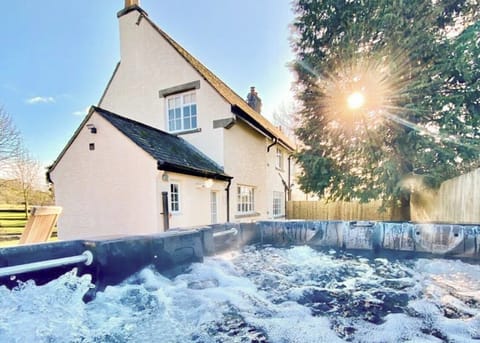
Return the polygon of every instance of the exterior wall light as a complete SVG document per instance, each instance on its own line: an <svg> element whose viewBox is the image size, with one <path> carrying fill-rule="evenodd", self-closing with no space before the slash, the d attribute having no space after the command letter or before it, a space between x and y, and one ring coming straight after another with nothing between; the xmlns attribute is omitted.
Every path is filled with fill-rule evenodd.
<svg viewBox="0 0 480 343"><path fill-rule="evenodd" d="M165 171L162 175L162 181L168 182L169 181L169 177L167 173Z"/></svg>
<svg viewBox="0 0 480 343"><path fill-rule="evenodd" d="M211 179L207 179L206 181L205 179L203 186L206 188L211 188L213 185L213 180Z"/></svg>

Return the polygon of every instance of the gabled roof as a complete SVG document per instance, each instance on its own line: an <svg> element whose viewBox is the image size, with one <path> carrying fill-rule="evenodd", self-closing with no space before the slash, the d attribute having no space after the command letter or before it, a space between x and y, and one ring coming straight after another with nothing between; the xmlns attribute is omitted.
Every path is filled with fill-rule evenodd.
<svg viewBox="0 0 480 343"><path fill-rule="evenodd" d="M223 168L195 147L182 138L157 129L98 107L92 106L88 114L57 159L47 172L47 177L50 179L49 175L53 170L91 117L93 113L97 113L109 122L124 135L157 161L158 169L190 175L228 181L234 178L224 173Z"/></svg>
<svg viewBox="0 0 480 343"><path fill-rule="evenodd" d="M259 113L249 106L244 99L237 94L212 72L194 57L154 23L149 19L147 13L137 6L133 6L118 13L119 17L133 10L137 10L144 18L199 74L231 105L232 111L246 121L252 124L271 138L282 144L287 148L294 150L295 146L285 134Z"/></svg>
<svg viewBox="0 0 480 343"><path fill-rule="evenodd" d="M127 118L118 115L98 107L93 106L93 109L127 137L156 160L158 165L158 169L192 175L224 180L229 180L233 178L224 173L223 168L181 137L176 136Z"/></svg>

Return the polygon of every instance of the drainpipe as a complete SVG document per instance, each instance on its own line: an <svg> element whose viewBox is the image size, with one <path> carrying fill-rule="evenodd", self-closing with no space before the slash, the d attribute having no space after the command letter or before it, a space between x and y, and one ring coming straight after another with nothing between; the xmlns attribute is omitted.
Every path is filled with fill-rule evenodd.
<svg viewBox="0 0 480 343"><path fill-rule="evenodd" d="M273 139L273 143L268 146L267 148L267 152L269 152L272 146L273 147L276 143L277 145L278 139L279 138L274 137Z"/></svg>
<svg viewBox="0 0 480 343"><path fill-rule="evenodd" d="M163 212L161 213L163 216L163 227L165 233L169 228L169 209L168 196L168 192L162 192L162 202Z"/></svg>
<svg viewBox="0 0 480 343"><path fill-rule="evenodd" d="M288 160L288 176L287 180L288 184L288 201L291 201L291 159L293 156L294 155L290 154L287 160Z"/></svg>
<svg viewBox="0 0 480 343"><path fill-rule="evenodd" d="M226 205L227 217L227 222L231 221L230 220L230 193L231 179L229 179L228 182L226 189L225 187L227 201Z"/></svg>

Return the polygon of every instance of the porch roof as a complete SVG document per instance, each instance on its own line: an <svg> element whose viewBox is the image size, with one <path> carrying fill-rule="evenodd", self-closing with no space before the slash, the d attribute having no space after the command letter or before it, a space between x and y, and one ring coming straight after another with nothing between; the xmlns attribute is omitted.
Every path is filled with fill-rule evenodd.
<svg viewBox="0 0 480 343"><path fill-rule="evenodd" d="M171 171L190 175L217 179L226 181L234 178L224 173L223 168L195 147L182 138L157 129L119 115L98 107L92 106L93 110L104 118L127 137L156 160L159 170Z"/></svg>

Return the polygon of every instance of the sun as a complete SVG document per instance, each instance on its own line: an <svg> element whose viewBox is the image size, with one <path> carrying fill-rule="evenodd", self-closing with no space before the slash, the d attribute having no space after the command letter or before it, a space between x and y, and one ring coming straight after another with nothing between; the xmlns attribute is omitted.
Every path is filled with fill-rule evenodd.
<svg viewBox="0 0 480 343"><path fill-rule="evenodd" d="M355 110L361 108L365 103L365 97L361 92L357 91L355 92L354 92L347 97L347 104L349 109Z"/></svg>
<svg viewBox="0 0 480 343"><path fill-rule="evenodd" d="M348 127L352 125L369 125L369 129L380 124L389 116L394 116L403 111L403 104L406 98L406 92L408 88L408 78L405 73L409 70L409 60L399 52L378 51L373 53L358 54L349 58L341 58L341 55L327 68L328 72L319 75L317 83L321 97L319 97L321 112L332 125L338 125Z"/></svg>

